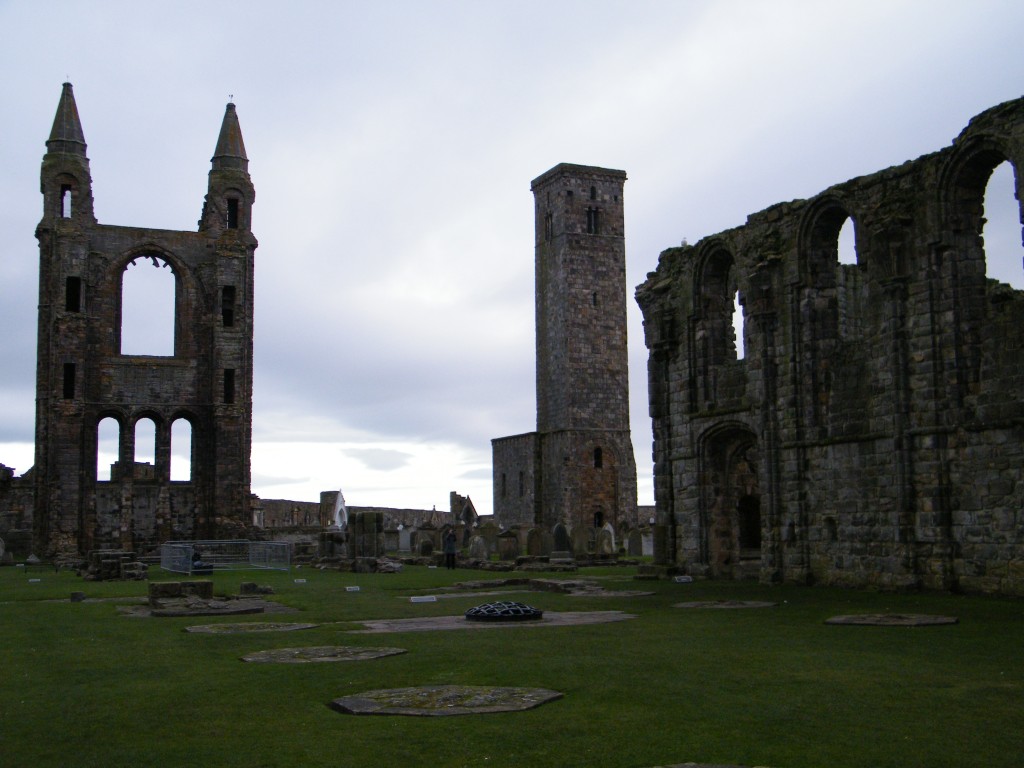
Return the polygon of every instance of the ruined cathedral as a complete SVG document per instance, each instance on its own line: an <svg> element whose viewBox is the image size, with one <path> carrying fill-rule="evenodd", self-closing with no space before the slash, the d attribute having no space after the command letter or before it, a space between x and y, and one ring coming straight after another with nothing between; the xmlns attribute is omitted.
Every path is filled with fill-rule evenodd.
<svg viewBox="0 0 1024 768"><path fill-rule="evenodd" d="M65 82L40 170L44 212L36 231L40 253L35 464L31 472L33 549L46 557L70 556L94 549L150 550L166 540L239 537L250 518L250 465L253 353L253 275L256 241L250 230L254 192L235 106L228 103L212 160L208 190L196 233L100 224L95 220L90 169L85 139L71 85ZM168 356L125 354L121 346L122 280L128 266L144 259L174 276L174 353ZM98 433L105 419L118 433L118 456L107 477L99 480ZM171 436L190 435L191 478L171 480ZM149 419L155 438L150 461L136 461L136 426Z"/></svg>
<svg viewBox="0 0 1024 768"><path fill-rule="evenodd" d="M897 167L835 185L810 199L781 203L749 216L745 225L661 253L657 268L635 292L644 316L652 422L659 559L697 576L897 588L918 587L1024 594L1024 294L986 276L983 199L992 169L1008 160L1015 169L1017 200L1021 198L1024 157L1024 98L995 107L974 118L950 147ZM847 218L855 222L856 264L840 264L837 258L837 236ZM732 329L735 296L742 305L742 358Z"/></svg>

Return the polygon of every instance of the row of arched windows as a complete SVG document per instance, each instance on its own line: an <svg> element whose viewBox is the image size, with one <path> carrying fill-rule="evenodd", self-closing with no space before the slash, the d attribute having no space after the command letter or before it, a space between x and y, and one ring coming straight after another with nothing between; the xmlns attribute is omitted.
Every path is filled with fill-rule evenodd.
<svg viewBox="0 0 1024 768"><path fill-rule="evenodd" d="M189 482L192 478L192 453L193 445L192 424L185 418L178 418L171 423L170 434L170 459L169 476L171 481ZM97 481L108 481L112 480L112 466L118 462L122 452L121 447L124 441L119 421L112 417L106 417L99 422L97 430ZM144 416L134 423L134 448L133 463L157 466L157 428L153 419Z"/></svg>
<svg viewBox="0 0 1024 768"><path fill-rule="evenodd" d="M697 304L708 348L705 355L708 364L716 364L744 358L744 312L733 257L723 247L705 259L696 287ZM1014 166L1005 160L992 170L984 189L982 227L986 275L1019 290L1024 288L1024 274L1022 263L1020 207L1015 193ZM814 243L808 265L810 271L825 269L830 261L836 270L858 264L856 221L847 212L836 206L821 213L812 229ZM844 285L842 274L810 277L815 285Z"/></svg>

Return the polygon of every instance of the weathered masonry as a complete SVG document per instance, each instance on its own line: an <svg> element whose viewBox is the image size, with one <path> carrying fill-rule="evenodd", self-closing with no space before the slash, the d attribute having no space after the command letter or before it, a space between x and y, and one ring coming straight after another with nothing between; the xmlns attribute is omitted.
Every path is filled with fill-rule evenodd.
<svg viewBox="0 0 1024 768"><path fill-rule="evenodd" d="M254 189L234 104L227 104L209 175L209 185L197 233L98 224L94 215L91 177L84 136L71 85L65 82L42 165L43 216L36 231L40 247L40 261L33 531L35 552L50 557L108 548L144 551L167 539L223 538L239 534L250 517L250 460L252 408L253 272L256 241L250 230ZM125 354L122 345L123 277L134 263L150 263L174 282L173 353L163 355ZM190 442L190 477L171 479L172 438ZM116 433L117 458L112 467L98 467L100 424ZM135 438L144 421L149 444L143 456Z"/></svg>
<svg viewBox="0 0 1024 768"><path fill-rule="evenodd" d="M782 203L750 216L745 225L660 254L658 267L635 292L645 320L658 525L665 545L659 554L694 574L767 581L964 589L1024 595L1024 293L986 277L983 206L986 185L994 168L1008 160L1014 168L1019 202L1024 158L1024 105L1024 99L999 105L974 118L949 148L890 169L833 186L811 199ZM839 264L836 238L848 217L855 223L856 264ZM732 314L736 295L742 305L744 355L738 356Z"/></svg>
<svg viewBox="0 0 1024 768"><path fill-rule="evenodd" d="M559 525L564 543L570 534L577 550L596 545L600 531L608 531L610 542L636 524L637 504L636 469L629 429L623 186L627 175L622 171L561 163L531 182L535 201L535 267L537 432L492 440L494 513L502 527L536 527L551 536Z"/></svg>

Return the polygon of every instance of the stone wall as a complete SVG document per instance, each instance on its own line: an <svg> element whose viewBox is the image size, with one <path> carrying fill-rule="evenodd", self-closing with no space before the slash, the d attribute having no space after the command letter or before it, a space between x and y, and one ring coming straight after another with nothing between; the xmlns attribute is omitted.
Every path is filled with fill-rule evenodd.
<svg viewBox="0 0 1024 768"><path fill-rule="evenodd" d="M750 216L744 225L662 253L657 268L636 291L645 325L658 525L671 543L665 556L696 575L862 586L956 588L1024 595L1024 361L1024 294L986 277L982 206L987 181L994 167L1008 159L1017 169L1018 201L1024 157L1024 99L996 106L975 118L950 147L888 170L835 185L810 199L782 203ZM848 217L855 224L857 264L838 263L837 236ZM737 293L743 309L743 357L739 358L731 314Z"/></svg>

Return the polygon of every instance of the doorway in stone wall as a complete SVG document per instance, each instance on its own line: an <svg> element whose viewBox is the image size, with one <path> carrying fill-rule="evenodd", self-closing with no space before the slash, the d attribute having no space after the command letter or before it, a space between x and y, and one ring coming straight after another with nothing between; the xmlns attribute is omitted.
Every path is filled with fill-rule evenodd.
<svg viewBox="0 0 1024 768"><path fill-rule="evenodd" d="M702 529L703 549L711 576L721 578L758 578L761 562L762 524L758 472L759 457L755 435L746 428L735 426L717 431L704 441L701 482L705 513Z"/></svg>

